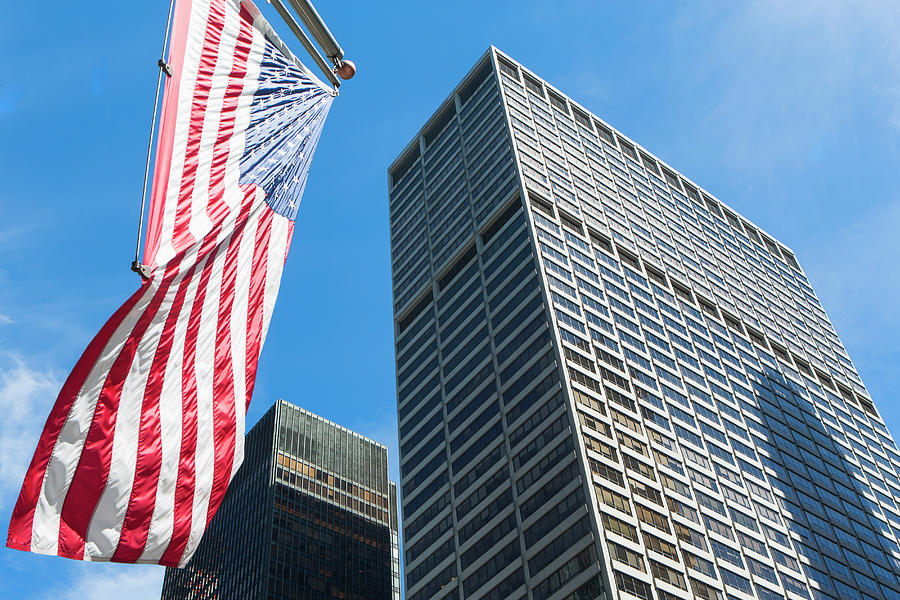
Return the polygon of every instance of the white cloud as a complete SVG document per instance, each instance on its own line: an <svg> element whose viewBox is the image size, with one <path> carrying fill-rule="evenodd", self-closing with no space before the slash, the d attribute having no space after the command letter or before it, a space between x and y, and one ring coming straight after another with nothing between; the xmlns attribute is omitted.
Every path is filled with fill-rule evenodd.
<svg viewBox="0 0 900 600"><path fill-rule="evenodd" d="M10 506L14 501L43 424L60 387L60 378L53 368L32 368L19 353L5 351L0 353L0 413L3 417L0 421L0 506Z"/></svg>
<svg viewBox="0 0 900 600"><path fill-rule="evenodd" d="M62 585L56 586L50 591L32 596L36 600L83 600L89 598L106 599L149 600L159 600L165 570L161 567L146 565L100 564L85 563L76 565L72 580Z"/></svg>
<svg viewBox="0 0 900 600"><path fill-rule="evenodd" d="M2 313L0 313L0 325L14 324L13 323L15 322L10 317Z"/></svg>

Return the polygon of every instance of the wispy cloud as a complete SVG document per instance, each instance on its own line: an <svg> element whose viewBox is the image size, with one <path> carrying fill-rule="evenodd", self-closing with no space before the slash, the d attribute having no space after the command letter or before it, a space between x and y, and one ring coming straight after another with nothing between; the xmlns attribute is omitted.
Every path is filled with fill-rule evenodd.
<svg viewBox="0 0 900 600"><path fill-rule="evenodd" d="M0 228L0 247L7 246L21 247L40 243L40 236L37 234L40 229L47 227L47 221L31 220L24 222L20 222L12 224L6 224ZM4 202L12 202L7 196L0 199L0 206Z"/></svg>
<svg viewBox="0 0 900 600"><path fill-rule="evenodd" d="M79 564L74 566L74 572L69 580L59 586L32 596L33 600L82 600L86 598L125 598L129 600L158 600L165 571L159 567L147 565L97 564Z"/></svg>
<svg viewBox="0 0 900 600"><path fill-rule="evenodd" d="M810 239L800 251L806 269L824 305L834 321L839 321L838 331L847 344L862 353L897 352L897 336L885 335L889 331L900 332L900 314L897 310L897 302L900 297L900 270L891 267L900 263L900 245L897 241L897 235L900 230L900 199L876 208L836 232L829 232L826 236Z"/></svg>
<svg viewBox="0 0 900 600"><path fill-rule="evenodd" d="M20 486L42 425L60 385L58 373L53 368L37 368L30 366L19 353L5 351L0 353L0 413L3 417L0 421L0 506L5 507L15 501L15 493Z"/></svg>
<svg viewBox="0 0 900 600"><path fill-rule="evenodd" d="M45 418L56 396L61 380L56 368L35 364L31 359L13 351L0 351L0 430L0 508L4 513L12 507ZM96 564L62 561L52 566L52 576L28 584L29 592L16 588L10 580L0 585L5 592L15 592L14 597L35 600L81 600L85 598L126 598L130 600L158 600L165 570L161 568L146 565ZM31 558L29 569L21 572L28 582L33 572L43 572L47 567L46 559ZM25 566L17 554L18 561L9 564Z"/></svg>
<svg viewBox="0 0 900 600"><path fill-rule="evenodd" d="M0 314L0 325L6 325L13 324L14 320L10 317L5 314L1 313Z"/></svg>
<svg viewBox="0 0 900 600"><path fill-rule="evenodd" d="M900 15L893 0L797 2L766 0L759 2L735 4L714 4L711 19L698 18L695 9L681 23L676 36L703 36L707 43L697 58L692 82L709 90L706 121L700 125L724 149L735 170L774 168L785 163L789 165L808 159L809 149L827 142L826 135L855 113L873 110L871 117L885 124L900 125ZM876 107L860 104L859 97L882 99Z"/></svg>

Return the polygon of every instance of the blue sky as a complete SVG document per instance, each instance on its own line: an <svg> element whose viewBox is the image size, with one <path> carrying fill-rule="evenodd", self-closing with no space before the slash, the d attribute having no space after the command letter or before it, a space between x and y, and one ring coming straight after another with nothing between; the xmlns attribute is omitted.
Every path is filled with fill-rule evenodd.
<svg viewBox="0 0 900 600"><path fill-rule="evenodd" d="M325 2L317 6L360 71L335 103L314 161L248 419L252 424L279 396L386 443L397 461L386 167L490 43L507 52L794 249L892 432L900 432L900 183L900 13L892 1L623 2ZM139 282L129 271L161 32L168 3L163 0L108 3L94 12L59 0L41 3L4 1L0 29L0 367L0 523L4 532L28 460L60 383L95 332ZM0 553L0 596L25 599L102 597L104 589L136 600L159 598L161 568L86 564L1 549Z"/></svg>

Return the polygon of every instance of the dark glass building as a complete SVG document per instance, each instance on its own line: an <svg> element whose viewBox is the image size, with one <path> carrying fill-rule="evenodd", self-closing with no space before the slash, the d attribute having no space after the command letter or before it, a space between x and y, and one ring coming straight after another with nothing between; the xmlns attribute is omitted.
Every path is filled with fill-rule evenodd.
<svg viewBox="0 0 900 600"><path fill-rule="evenodd" d="M598 117L499 51L492 48L460 83L388 170L407 600L594 600L874 600L900 598L900 453L796 258L789 248Z"/></svg>
<svg viewBox="0 0 900 600"><path fill-rule="evenodd" d="M182 569L166 568L161 600L333 600L400 600L397 500L396 485L388 479L387 447L279 399L246 436L244 461L231 483L226 496L190 562Z"/></svg>

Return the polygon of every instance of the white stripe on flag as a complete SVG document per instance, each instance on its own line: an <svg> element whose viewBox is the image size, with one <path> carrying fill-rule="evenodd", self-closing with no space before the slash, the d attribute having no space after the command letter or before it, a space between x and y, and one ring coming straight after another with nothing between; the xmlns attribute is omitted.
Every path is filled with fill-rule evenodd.
<svg viewBox="0 0 900 600"><path fill-rule="evenodd" d="M229 482L243 461L245 434L247 365L246 360L246 341L249 305L249 291L256 234L259 222L258 217L249 219L239 250L236 274L235 297L230 328L231 353L234 377L236 431L234 460ZM239 100L235 126L236 135L232 138L225 179L225 190L239 190L234 199L237 205L231 209L238 211L246 192L239 187L240 162L246 143L246 131L250 121L252 103L259 84L258 79L265 47L265 38L254 26L253 38L248 59L244 90ZM254 204L259 199L253 198Z"/></svg>
<svg viewBox="0 0 900 600"><path fill-rule="evenodd" d="M290 225L290 220L280 214L273 214L271 239L269 243L263 304L263 314L262 333L260 341L260 346L264 345L279 289L284 263L286 259L287 241Z"/></svg>
<svg viewBox="0 0 900 600"><path fill-rule="evenodd" d="M176 122L172 146L172 154L165 200L165 210L159 248L155 260L156 265L164 265L176 255L173 242L175 219L178 206L178 200L184 180L184 168L186 160L186 153L192 113L191 109L194 99L198 72L210 9L209 2L192 2L183 66L181 72Z"/></svg>
<svg viewBox="0 0 900 600"><path fill-rule="evenodd" d="M183 281L181 285L188 285L176 325L171 352L165 365L163 384L160 396L160 420L161 462L154 507L146 544L139 562L159 562L169 544L174 528L174 506L178 475L184 417L182 403L182 375L187 329L191 308L197 293L201 273L199 264L190 281ZM188 269L197 259L196 252L190 252L182 262L181 269Z"/></svg>
<svg viewBox="0 0 900 600"><path fill-rule="evenodd" d="M214 477L215 455L216 446L214 438L214 370L216 351L216 337L221 289L223 270L229 247L235 233L235 221L230 219L222 228L216 243L217 251L212 258L213 263L205 268L211 272L205 293L197 338L195 360L193 366L196 379L197 419L197 447L195 455L195 481L190 533L184 556L190 556L201 538L206 527L208 508Z"/></svg>
<svg viewBox="0 0 900 600"><path fill-rule="evenodd" d="M223 29L205 110L198 154L198 163L193 192L191 196L189 229L195 240L202 239L214 226L207 213L210 203L210 188L214 156L218 149L218 137L223 115L222 111L224 98L230 82L235 56L235 48L239 31L239 4L237 9L226 9ZM225 0L234 5L234 0Z"/></svg>
<svg viewBox="0 0 900 600"><path fill-rule="evenodd" d="M109 475L103 492L98 502L90 523L86 540L85 558L108 557L114 553L118 543L130 498L135 472L144 394L156 351L165 325L165 318L171 309L177 289L184 274L179 273L171 284L160 306L158 314L140 340L138 350L130 367L122 389L115 425Z"/></svg>
<svg viewBox="0 0 900 600"><path fill-rule="evenodd" d="M225 170L224 187L226 191L235 191L234 195L226 194L226 201L232 211L238 211L244 199L244 192L239 188L240 170L240 161L246 146L246 135L251 117L251 106L259 86L258 80L265 48L265 36L254 26L251 31L252 40L246 63L246 73L243 82L244 86L238 101L235 117L234 134L229 142L229 152Z"/></svg>
<svg viewBox="0 0 900 600"><path fill-rule="evenodd" d="M246 403L246 380L247 374L246 351L246 343L249 303L249 294L256 235L259 224L259 217L250 219L241 242L238 255L235 288L235 297L230 326L231 353L234 377L236 430L234 463L229 481L243 461Z"/></svg>

